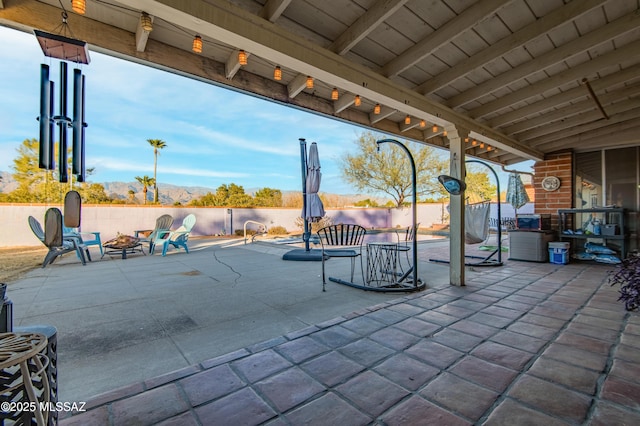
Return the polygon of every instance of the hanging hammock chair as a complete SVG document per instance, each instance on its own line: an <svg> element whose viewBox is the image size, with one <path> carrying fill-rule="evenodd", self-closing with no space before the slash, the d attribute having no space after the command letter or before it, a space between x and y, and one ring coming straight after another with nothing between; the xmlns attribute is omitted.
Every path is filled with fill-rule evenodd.
<svg viewBox="0 0 640 426"><path fill-rule="evenodd" d="M488 236L489 232L490 201L484 201L479 203L467 204L465 208L465 242L468 244L477 244L486 240Z"/></svg>

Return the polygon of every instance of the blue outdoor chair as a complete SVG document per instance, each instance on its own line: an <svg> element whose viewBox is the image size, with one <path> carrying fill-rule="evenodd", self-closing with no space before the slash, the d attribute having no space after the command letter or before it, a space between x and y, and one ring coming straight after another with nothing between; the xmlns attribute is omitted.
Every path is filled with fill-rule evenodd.
<svg viewBox="0 0 640 426"><path fill-rule="evenodd" d="M187 244L190 233L196 222L196 218L194 214L190 214L184 218L181 226L174 231L165 231L159 232L150 253L153 254L156 246L162 246L162 256L165 256L169 245L173 246L178 250L181 246L187 253L189 252Z"/></svg>

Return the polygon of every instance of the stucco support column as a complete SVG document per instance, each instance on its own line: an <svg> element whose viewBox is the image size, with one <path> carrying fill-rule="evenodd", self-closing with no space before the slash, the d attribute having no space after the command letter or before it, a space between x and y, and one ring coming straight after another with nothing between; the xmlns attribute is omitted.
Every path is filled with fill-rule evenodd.
<svg viewBox="0 0 640 426"><path fill-rule="evenodd" d="M465 241L464 237L465 233L464 225L465 221L465 211L464 207L465 193L463 192L458 195L450 195L450 284L457 286L465 286ZM452 125L444 127L447 131L449 141L450 159L450 176L454 177L462 181L465 181L465 143L464 139L469 136L469 130Z"/></svg>

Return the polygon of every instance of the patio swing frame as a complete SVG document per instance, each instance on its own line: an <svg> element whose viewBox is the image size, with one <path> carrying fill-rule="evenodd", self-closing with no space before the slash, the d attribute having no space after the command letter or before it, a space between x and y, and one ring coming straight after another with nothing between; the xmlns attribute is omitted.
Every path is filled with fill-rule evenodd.
<svg viewBox="0 0 640 426"><path fill-rule="evenodd" d="M495 266L503 266L502 255L502 241L501 218L500 186L498 175L488 164L478 160L466 160L465 163L475 163L480 164L488 168L495 178L497 191L497 214L498 218L497 237L497 250L492 251L487 257L471 255L465 255L465 258L474 259L480 259L479 261L473 262L465 262L465 266L478 266L482 267ZM429 259L430 261L440 263L451 263L447 260L435 259ZM493 257L497 255L497 260Z"/></svg>

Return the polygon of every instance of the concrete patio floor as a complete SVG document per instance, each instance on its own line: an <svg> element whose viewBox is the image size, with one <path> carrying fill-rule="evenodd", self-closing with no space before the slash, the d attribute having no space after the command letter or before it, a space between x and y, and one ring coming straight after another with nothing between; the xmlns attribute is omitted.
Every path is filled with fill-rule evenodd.
<svg viewBox="0 0 640 426"><path fill-rule="evenodd" d="M15 325L49 324L58 327L59 401L88 401L89 411L71 416L61 412L62 424L202 424L335 424L346 425L369 424L640 424L640 316L625 312L616 290L605 283L612 266L584 264L558 265L508 261L501 267L468 267L466 288L448 286L448 265L427 262L432 257L447 257L448 241L419 244L420 276L428 282L428 289L419 293L389 294L365 292L329 282L327 293L321 293L320 262L282 262L282 253L290 248L258 244L246 245L213 240L195 240L191 254L172 252L168 257L135 255L125 260L107 257L83 267L71 256L9 285L8 296L13 302ZM331 260L327 265L333 275L347 274L349 261Z"/></svg>

